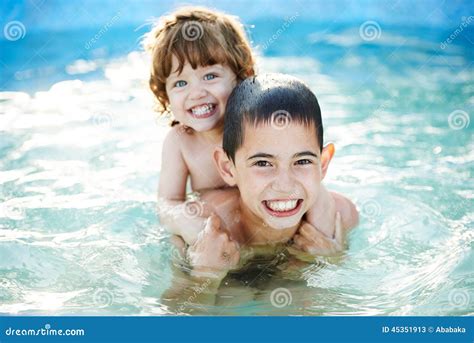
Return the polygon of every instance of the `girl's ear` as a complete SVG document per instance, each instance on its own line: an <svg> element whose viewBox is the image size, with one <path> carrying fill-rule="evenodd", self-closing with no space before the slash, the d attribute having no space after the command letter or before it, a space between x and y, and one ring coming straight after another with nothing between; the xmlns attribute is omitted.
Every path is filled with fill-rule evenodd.
<svg viewBox="0 0 474 343"><path fill-rule="evenodd" d="M229 159L227 155L221 147L216 147L213 154L215 164L219 173L225 182L230 186L236 186L234 163Z"/></svg>
<svg viewBox="0 0 474 343"><path fill-rule="evenodd" d="M322 180L326 176L327 170L335 152L335 148L334 144L330 143L323 148L321 155L321 164Z"/></svg>

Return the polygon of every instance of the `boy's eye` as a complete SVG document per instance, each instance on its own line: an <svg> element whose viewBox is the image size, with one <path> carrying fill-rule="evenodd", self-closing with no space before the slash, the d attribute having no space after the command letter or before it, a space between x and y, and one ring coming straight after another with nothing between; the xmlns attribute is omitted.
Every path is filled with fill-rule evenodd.
<svg viewBox="0 0 474 343"><path fill-rule="evenodd" d="M187 86L187 82L182 80L178 80L180 81L175 82L175 87L176 87L180 88L185 86L186 84Z"/></svg>
<svg viewBox="0 0 474 343"><path fill-rule="evenodd" d="M303 159L296 161L296 164L301 165L312 164L313 162L311 160L307 159Z"/></svg>
<svg viewBox="0 0 474 343"><path fill-rule="evenodd" d="M204 76L204 80L212 80L217 77L215 74L209 73L211 74L207 74Z"/></svg>
<svg viewBox="0 0 474 343"><path fill-rule="evenodd" d="M267 161L266 161L260 160L262 161L258 161L254 163L254 165L260 167L264 167L271 166L271 164Z"/></svg>

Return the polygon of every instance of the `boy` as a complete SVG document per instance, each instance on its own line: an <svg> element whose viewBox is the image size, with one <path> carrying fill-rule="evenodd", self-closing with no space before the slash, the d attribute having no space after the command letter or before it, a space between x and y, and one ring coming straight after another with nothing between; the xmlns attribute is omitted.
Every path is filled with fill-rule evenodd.
<svg viewBox="0 0 474 343"><path fill-rule="evenodd" d="M334 147L330 144L323 148L323 129L319 105L315 96L304 83L293 77L277 74L250 77L235 88L228 101L225 116L223 147L215 149L214 158L219 173L228 186L237 186L238 190L233 189L214 191L202 196L217 215L211 216L196 242L188 250L188 256L194 275L223 278L229 270L244 264L246 259L251 258L256 249L267 253L280 244L288 245L292 251L301 251L312 255L329 254L342 249L344 233L358 224L358 213L353 203L341 195L326 191L321 184L334 153ZM319 227L319 223L327 223L324 228Z"/></svg>

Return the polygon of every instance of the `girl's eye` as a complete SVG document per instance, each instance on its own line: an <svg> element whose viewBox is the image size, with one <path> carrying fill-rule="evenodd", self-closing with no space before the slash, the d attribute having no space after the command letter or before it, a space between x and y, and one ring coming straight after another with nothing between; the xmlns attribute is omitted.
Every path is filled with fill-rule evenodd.
<svg viewBox="0 0 474 343"><path fill-rule="evenodd" d="M312 164L313 162L311 160L307 159L304 159L296 161L296 164L301 165Z"/></svg>
<svg viewBox="0 0 474 343"><path fill-rule="evenodd" d="M182 80L180 80L175 83L175 87L176 87L180 88L185 86L186 84L187 86L187 82Z"/></svg>
<svg viewBox="0 0 474 343"><path fill-rule="evenodd" d="M215 74L206 74L204 77L205 80L212 80L217 77Z"/></svg>
<svg viewBox="0 0 474 343"><path fill-rule="evenodd" d="M263 161L258 161L254 163L255 166L262 167L267 167L272 165L267 161L265 161L261 160Z"/></svg>

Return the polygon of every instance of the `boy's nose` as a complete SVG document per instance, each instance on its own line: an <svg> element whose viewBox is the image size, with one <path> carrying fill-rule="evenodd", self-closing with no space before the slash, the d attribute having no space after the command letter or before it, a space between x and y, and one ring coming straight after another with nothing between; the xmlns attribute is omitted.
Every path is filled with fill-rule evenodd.
<svg viewBox="0 0 474 343"><path fill-rule="evenodd" d="M271 188L275 191L282 193L286 195L290 194L294 192L296 183L294 178L290 171L285 170L278 173L272 183Z"/></svg>

